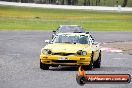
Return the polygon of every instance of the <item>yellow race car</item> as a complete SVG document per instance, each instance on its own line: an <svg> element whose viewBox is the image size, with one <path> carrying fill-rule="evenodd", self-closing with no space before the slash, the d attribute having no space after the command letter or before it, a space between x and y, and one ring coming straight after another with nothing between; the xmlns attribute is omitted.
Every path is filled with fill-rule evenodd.
<svg viewBox="0 0 132 88"><path fill-rule="evenodd" d="M50 66L60 66L58 65L65 66L79 66L81 65L84 69L88 69L92 70L94 68L92 67L100 68L101 64L101 49L99 45L100 45L99 43L95 41L89 33L59 33L51 40L53 41L46 40L44 41L48 44L43 48L41 49L40 60L40 68L44 70L48 70Z"/></svg>

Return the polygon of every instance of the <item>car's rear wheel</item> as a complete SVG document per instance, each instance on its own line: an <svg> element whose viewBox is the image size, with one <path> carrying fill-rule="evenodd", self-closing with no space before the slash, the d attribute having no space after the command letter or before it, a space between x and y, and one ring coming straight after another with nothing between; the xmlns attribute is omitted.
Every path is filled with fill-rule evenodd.
<svg viewBox="0 0 132 88"><path fill-rule="evenodd" d="M100 51L98 59L94 62L94 67L99 68L101 67L101 51Z"/></svg>
<svg viewBox="0 0 132 88"><path fill-rule="evenodd" d="M40 60L40 68L44 70L48 70L49 69L49 65L45 64L43 64Z"/></svg>

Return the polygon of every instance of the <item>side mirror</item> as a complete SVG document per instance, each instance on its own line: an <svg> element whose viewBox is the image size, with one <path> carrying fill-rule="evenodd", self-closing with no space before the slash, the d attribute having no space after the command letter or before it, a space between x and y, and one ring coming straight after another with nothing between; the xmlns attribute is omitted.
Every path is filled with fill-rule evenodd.
<svg viewBox="0 0 132 88"><path fill-rule="evenodd" d="M45 43L50 43L50 40L45 40Z"/></svg>
<svg viewBox="0 0 132 88"><path fill-rule="evenodd" d="M86 34L89 34L89 32L86 32Z"/></svg>

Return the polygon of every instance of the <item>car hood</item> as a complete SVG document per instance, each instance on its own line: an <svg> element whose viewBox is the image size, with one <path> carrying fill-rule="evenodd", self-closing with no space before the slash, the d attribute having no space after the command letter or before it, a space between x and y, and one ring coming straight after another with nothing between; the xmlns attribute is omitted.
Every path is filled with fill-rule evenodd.
<svg viewBox="0 0 132 88"><path fill-rule="evenodd" d="M44 49L49 49L53 52L60 52L71 53L75 53L79 50L83 50L90 47L89 46L88 44L73 44L59 43L55 43L53 44L49 44L44 47Z"/></svg>

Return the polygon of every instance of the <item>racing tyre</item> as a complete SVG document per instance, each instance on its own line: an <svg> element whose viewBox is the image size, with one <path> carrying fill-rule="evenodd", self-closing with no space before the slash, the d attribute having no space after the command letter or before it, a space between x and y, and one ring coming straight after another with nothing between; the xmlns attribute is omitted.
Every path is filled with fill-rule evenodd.
<svg viewBox="0 0 132 88"><path fill-rule="evenodd" d="M44 70L48 70L49 69L49 65L43 64L40 60L40 68Z"/></svg>
<svg viewBox="0 0 132 88"><path fill-rule="evenodd" d="M93 57L94 53L92 52L90 64L87 66L83 66L83 69L88 70L92 70L93 68Z"/></svg>
<svg viewBox="0 0 132 88"><path fill-rule="evenodd" d="M100 51L98 59L94 62L94 67L99 68L101 67L101 51Z"/></svg>
<svg viewBox="0 0 132 88"><path fill-rule="evenodd" d="M91 58L91 61L87 69L90 70L94 69L93 68L93 58Z"/></svg>

